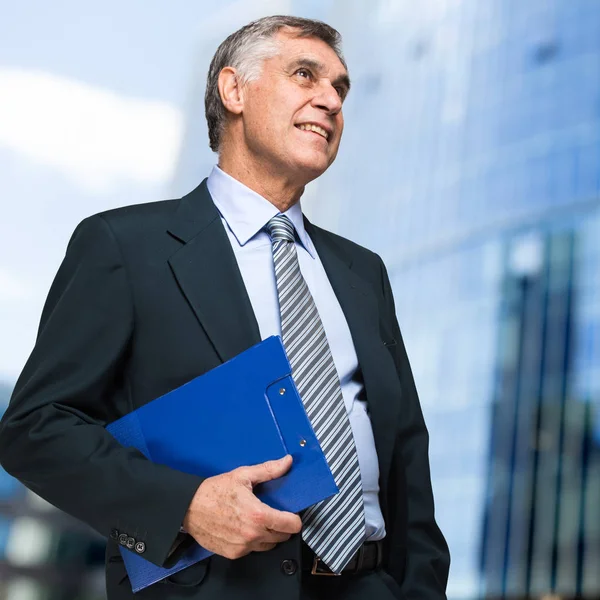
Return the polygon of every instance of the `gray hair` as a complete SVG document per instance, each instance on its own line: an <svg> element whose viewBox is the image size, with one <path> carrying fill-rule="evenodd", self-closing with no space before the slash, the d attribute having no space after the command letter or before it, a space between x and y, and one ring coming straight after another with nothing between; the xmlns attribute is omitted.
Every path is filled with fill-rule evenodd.
<svg viewBox="0 0 600 600"><path fill-rule="evenodd" d="M235 68L239 74L241 86L260 77L264 60L276 56L279 50L279 44L274 35L284 27L294 28L293 35L297 37L315 37L322 40L333 49L343 65L347 68L341 49L341 36L338 31L321 21L289 16L276 15L259 19L246 25L226 38L218 48L210 64L205 95L205 111L208 127L210 147L214 152L218 152L226 118L226 111L221 99L218 87L218 78L222 69L228 66Z"/></svg>

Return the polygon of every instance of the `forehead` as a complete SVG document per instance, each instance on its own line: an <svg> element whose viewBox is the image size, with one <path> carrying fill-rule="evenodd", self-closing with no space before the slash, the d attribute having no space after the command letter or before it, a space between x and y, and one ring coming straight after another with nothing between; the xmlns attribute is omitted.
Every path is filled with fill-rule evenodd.
<svg viewBox="0 0 600 600"><path fill-rule="evenodd" d="M327 71L329 75L335 76L346 75L347 71L334 50L327 43L320 39L315 37L299 37L291 30L281 30L274 36L280 42L280 51L277 58L285 64L289 64L302 59L308 59L322 64L323 68Z"/></svg>

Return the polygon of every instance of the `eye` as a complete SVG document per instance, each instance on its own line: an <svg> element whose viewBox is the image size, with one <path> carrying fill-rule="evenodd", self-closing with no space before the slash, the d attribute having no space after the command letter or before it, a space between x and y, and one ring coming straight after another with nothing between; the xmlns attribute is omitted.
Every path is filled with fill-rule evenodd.
<svg viewBox="0 0 600 600"><path fill-rule="evenodd" d="M343 100L345 96L345 88L339 86L335 88L335 89L339 97Z"/></svg>
<svg viewBox="0 0 600 600"><path fill-rule="evenodd" d="M312 74L311 71L305 68L301 68L296 71L296 75L301 75L303 78L310 79L312 78Z"/></svg>

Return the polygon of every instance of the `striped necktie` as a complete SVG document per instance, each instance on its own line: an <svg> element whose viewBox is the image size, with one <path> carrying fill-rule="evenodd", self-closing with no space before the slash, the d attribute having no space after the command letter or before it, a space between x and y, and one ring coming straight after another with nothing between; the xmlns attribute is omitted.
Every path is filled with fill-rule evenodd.
<svg viewBox="0 0 600 600"><path fill-rule="evenodd" d="M310 507L303 515L302 537L315 554L335 573L341 572L365 540L365 523L361 475L351 427L344 403L339 379L323 326L310 291L300 271L295 243L294 226L287 216L280 214L269 220L266 229L271 237L280 312L283 343L292 368L292 374L308 416L340 492L334 496Z"/></svg>

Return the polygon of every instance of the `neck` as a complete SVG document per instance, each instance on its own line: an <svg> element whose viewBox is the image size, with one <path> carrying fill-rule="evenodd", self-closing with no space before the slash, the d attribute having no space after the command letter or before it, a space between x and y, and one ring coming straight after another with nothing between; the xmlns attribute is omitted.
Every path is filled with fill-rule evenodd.
<svg viewBox="0 0 600 600"><path fill-rule="evenodd" d="M304 191L305 184L300 184L289 176L274 171L272 166L268 166L248 156L240 157L236 153L222 152L219 157L218 165L220 169L269 201L282 213L298 202Z"/></svg>

